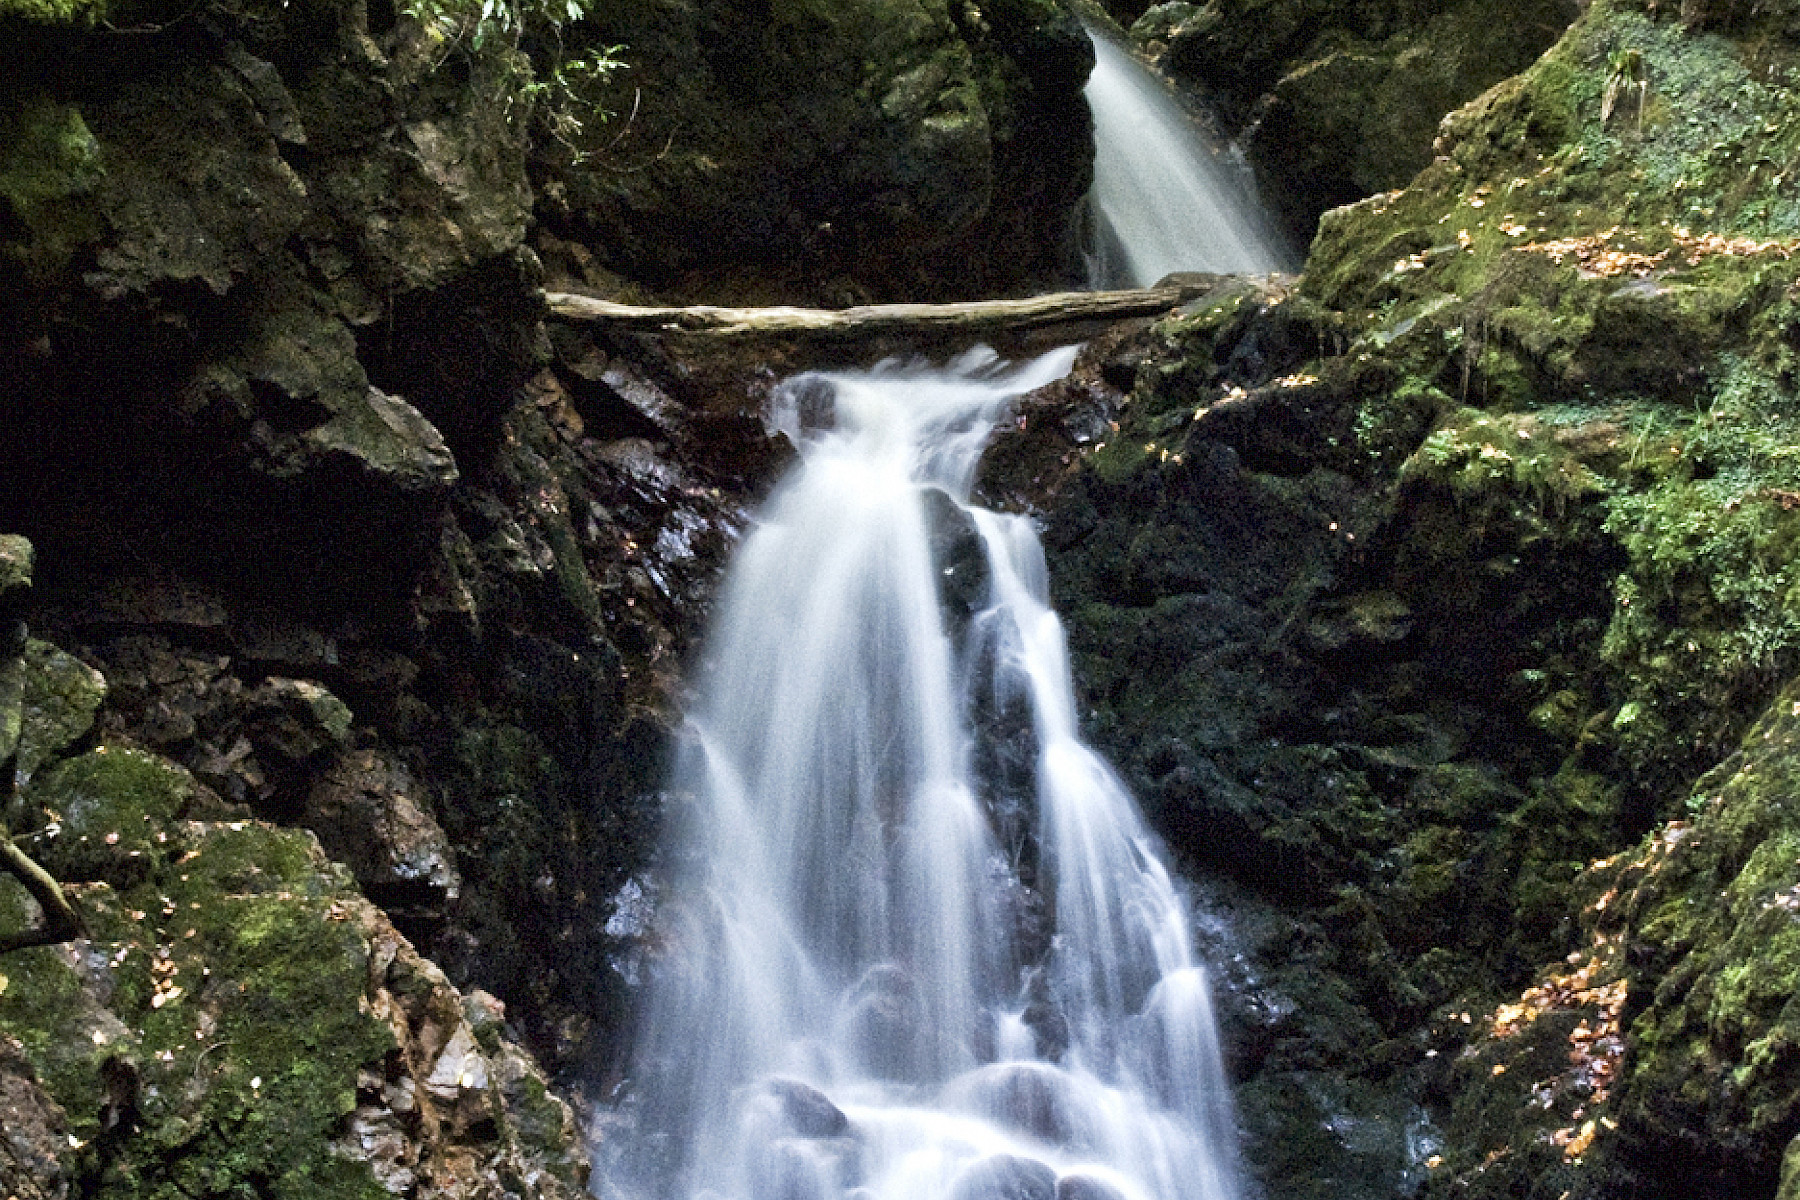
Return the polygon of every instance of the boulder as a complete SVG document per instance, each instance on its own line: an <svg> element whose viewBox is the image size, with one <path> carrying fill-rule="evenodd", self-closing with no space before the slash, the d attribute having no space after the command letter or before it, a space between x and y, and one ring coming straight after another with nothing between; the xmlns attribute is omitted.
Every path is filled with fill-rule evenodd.
<svg viewBox="0 0 1800 1200"><path fill-rule="evenodd" d="M821 1090L797 1080L771 1079L765 1085L766 1091L778 1102L784 1123L793 1134L807 1138L827 1138L840 1136L847 1132L849 1125L847 1117Z"/></svg>
<svg viewBox="0 0 1800 1200"><path fill-rule="evenodd" d="M1070 1078L1054 1066L1035 1062L1009 1062L990 1065L958 1080L953 1089L959 1103L1002 1126L1050 1146L1068 1149L1077 1147L1087 1131Z"/></svg>
<svg viewBox="0 0 1800 1200"><path fill-rule="evenodd" d="M978 1161L961 1172L951 1186L947 1200L1057 1200L1057 1180L1055 1172L1039 1160L1013 1155L994 1155Z"/></svg>

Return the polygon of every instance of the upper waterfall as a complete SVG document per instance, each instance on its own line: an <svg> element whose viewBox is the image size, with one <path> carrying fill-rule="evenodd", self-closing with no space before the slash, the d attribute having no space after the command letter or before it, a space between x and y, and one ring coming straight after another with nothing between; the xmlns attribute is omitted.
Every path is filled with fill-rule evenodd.
<svg viewBox="0 0 1800 1200"><path fill-rule="evenodd" d="M770 419L802 452L732 563L671 787L677 806L630 1102L613 1115L601 1195L635 1200L1000 1200L1235 1200L1235 1139L1203 970L1194 958L1188 914L1132 801L1108 766L1080 741L1061 624L1048 604L1044 557L1031 520L972 508L967 499L978 456L1011 397L1063 376L1074 361L1071 348L1013 367L977 350L943 370L888 363L870 372L805 375L782 386ZM1003 784L974 765L995 756L971 715L1004 729L1023 783Z"/></svg>
<svg viewBox="0 0 1800 1200"><path fill-rule="evenodd" d="M1170 273L1182 271L1264 274L1283 269L1286 257L1278 239L1261 214L1242 171L1219 158L1197 124L1159 77L1110 39L1090 30L1097 61L1085 91L1095 124L1095 167L1091 200L1095 227L1089 277L1095 286L1149 286Z"/></svg>

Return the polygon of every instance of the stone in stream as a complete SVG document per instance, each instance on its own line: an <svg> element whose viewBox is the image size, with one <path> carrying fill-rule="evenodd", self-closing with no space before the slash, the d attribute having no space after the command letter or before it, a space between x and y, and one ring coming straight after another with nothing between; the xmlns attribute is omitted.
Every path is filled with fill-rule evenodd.
<svg viewBox="0 0 1800 1200"><path fill-rule="evenodd" d="M968 1107L1005 1127L1051 1145L1067 1146L1076 1141L1081 1131L1076 1112L1076 1100L1069 1077L1054 1067L1038 1062L1006 1062L975 1070L958 1082L957 1090Z"/></svg>
<svg viewBox="0 0 1800 1200"><path fill-rule="evenodd" d="M1047 1165L1034 1159L1012 1155L994 1155L977 1162L962 1173L952 1186L948 1200L1057 1200L1057 1184L1055 1172Z"/></svg>
<svg viewBox="0 0 1800 1200"><path fill-rule="evenodd" d="M1123 1194L1112 1185L1091 1176L1075 1174L1066 1176L1059 1180L1056 1185L1055 1200L1124 1200Z"/></svg>
<svg viewBox="0 0 1800 1200"><path fill-rule="evenodd" d="M914 1050L918 1046L920 1010L916 987L910 975L892 964L879 964L866 971L851 995L848 1014L849 1040L860 1068L881 1078L902 1079L912 1076L917 1066Z"/></svg>
<svg viewBox="0 0 1800 1200"><path fill-rule="evenodd" d="M806 1138L827 1138L840 1136L849 1130L848 1118L821 1090L797 1080L776 1077L765 1084L767 1093L777 1101L784 1124L793 1134Z"/></svg>

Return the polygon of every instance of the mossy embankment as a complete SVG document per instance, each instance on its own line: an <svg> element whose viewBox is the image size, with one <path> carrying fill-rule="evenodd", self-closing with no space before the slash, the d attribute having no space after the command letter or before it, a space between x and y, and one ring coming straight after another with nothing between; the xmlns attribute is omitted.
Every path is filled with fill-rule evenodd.
<svg viewBox="0 0 1800 1200"><path fill-rule="evenodd" d="M1631 3L1594 3L1540 61L1445 119L1431 164L1407 186L1328 213L1297 284L1229 283L1137 338L1093 348L1084 384L1037 409L1062 460L1040 458L1055 589L1069 621L1088 718L1180 855L1204 868L1200 901L1219 919L1223 1005L1253 1166L1277 1196L1773 1196L1794 1123L1783 1017L1783 806L1752 781L1781 776L1783 689L1800 669L1794 414L1800 411L1800 182L1794 172L1800 42L1791 5L1669 11Z"/></svg>

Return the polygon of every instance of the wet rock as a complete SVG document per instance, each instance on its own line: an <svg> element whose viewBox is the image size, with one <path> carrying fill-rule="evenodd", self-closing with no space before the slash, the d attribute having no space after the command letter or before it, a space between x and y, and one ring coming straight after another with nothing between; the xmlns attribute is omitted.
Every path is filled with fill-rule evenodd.
<svg viewBox="0 0 1800 1200"><path fill-rule="evenodd" d="M849 1129L848 1118L822 1091L800 1081L788 1079L772 1079L765 1086L768 1093L776 1099L787 1127L796 1135L808 1138L825 1138L841 1136Z"/></svg>
<svg viewBox="0 0 1800 1200"><path fill-rule="evenodd" d="M1084 1132L1071 1082L1062 1072L1043 1063L999 1063L981 1069L959 1080L953 1088L959 1102L997 1123L1052 1146L1073 1147Z"/></svg>
<svg viewBox="0 0 1800 1200"><path fill-rule="evenodd" d="M1057 1179L1054 1170L1038 1160L1012 1155L994 1155L979 1161L963 1171L954 1181L948 1194L948 1200L1057 1200Z"/></svg>
<svg viewBox="0 0 1800 1200"><path fill-rule="evenodd" d="M590 346L582 356L568 363L570 373L578 382L572 391L587 430L597 437L606 440L650 433L670 441L682 440L688 432L687 414L661 387L628 362L607 359Z"/></svg>
<svg viewBox="0 0 1800 1200"><path fill-rule="evenodd" d="M882 1078L907 1079L916 1071L919 1047L925 1031L920 1027L921 1009L913 978L897 966L883 964L870 968L852 990L843 1018L848 1028L848 1040L860 1068Z"/></svg>
<svg viewBox="0 0 1800 1200"><path fill-rule="evenodd" d="M970 514L942 489L932 488L924 491L923 498L932 561L939 574L939 595L949 618L948 626L953 637L966 627L969 619L986 603L991 585L984 544Z"/></svg>
<svg viewBox="0 0 1800 1200"><path fill-rule="evenodd" d="M402 763L373 749L346 752L319 776L307 798L301 821L318 835L326 852L346 865L371 898L388 905L436 904L455 899L462 885L447 836L423 802L421 787Z"/></svg>
<svg viewBox="0 0 1800 1200"><path fill-rule="evenodd" d="M1057 1181L1055 1200L1125 1200L1124 1193L1109 1183L1091 1176L1077 1174L1065 1175Z"/></svg>

